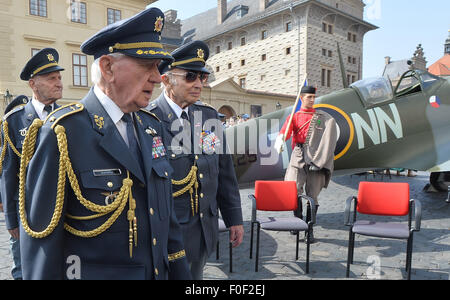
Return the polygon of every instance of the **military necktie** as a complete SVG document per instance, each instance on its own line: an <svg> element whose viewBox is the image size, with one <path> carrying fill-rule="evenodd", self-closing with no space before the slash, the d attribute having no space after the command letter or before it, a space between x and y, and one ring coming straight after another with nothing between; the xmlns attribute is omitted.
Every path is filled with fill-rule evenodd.
<svg viewBox="0 0 450 300"><path fill-rule="evenodd" d="M47 105L44 107L44 111L48 112L46 113L49 114L53 111L51 110L53 110L51 105Z"/></svg>
<svg viewBox="0 0 450 300"><path fill-rule="evenodd" d="M188 115L186 112L187 111L183 111L181 115L181 117L184 121L183 122L183 130L185 138L186 139L190 141L191 145L189 149L184 149L189 153L191 153L192 147L192 127L190 123ZM182 146L183 145L183 141L181 141ZM186 142L186 148L188 144Z"/></svg>
<svg viewBox="0 0 450 300"><path fill-rule="evenodd" d="M186 112L187 111L183 111L181 115L181 118L189 122L189 118Z"/></svg>
<svg viewBox="0 0 450 300"><path fill-rule="evenodd" d="M133 121L131 114L128 113L123 115L122 119L126 124L126 129L128 140L128 145L131 153L138 163L141 169L142 172L143 170L143 160L142 155L135 133Z"/></svg>

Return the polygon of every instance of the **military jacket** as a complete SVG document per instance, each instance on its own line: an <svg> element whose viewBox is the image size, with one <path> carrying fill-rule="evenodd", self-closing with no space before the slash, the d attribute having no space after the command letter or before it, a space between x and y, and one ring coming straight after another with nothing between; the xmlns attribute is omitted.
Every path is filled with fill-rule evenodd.
<svg viewBox="0 0 450 300"><path fill-rule="evenodd" d="M20 161L20 157L18 156L22 151L22 146L28 129L34 119L39 118L30 100L25 106L17 107L4 116L3 123L6 123L7 132L4 132L5 124L2 124L2 137L5 154L2 167L2 174L0 186L0 189L4 206L6 226L8 230L14 229L19 227L19 218L17 213L18 193L19 182L18 178ZM5 137L6 133L7 134L16 151L15 152ZM55 103L55 109L57 107Z"/></svg>
<svg viewBox="0 0 450 300"><path fill-rule="evenodd" d="M45 238L33 238L22 224L20 236L22 264L24 279L191 279L187 263L180 229L173 210L172 188L170 184L172 169L168 161L165 148L155 149L155 145L164 133L160 121L148 112L140 111L134 114L136 132L142 153L158 153L158 155L143 155L143 167L133 157L115 125L95 95L92 89L80 103L68 106L54 112L39 132L34 155L29 164L26 181L26 211L29 227L36 232L44 230L52 218L60 185L58 175L62 163L58 160L62 156L55 132L56 126L63 126L66 135L68 154L82 197L98 206L105 206L118 200L127 178L132 180L131 194L135 201L135 214L137 223L131 222L128 216L132 207L131 200L108 229L96 235L92 234L110 219L117 211L92 219L75 219L96 214L78 196L69 177L64 186L64 204L61 218L53 232ZM71 233L70 228L88 233L86 237Z"/></svg>
<svg viewBox="0 0 450 300"><path fill-rule="evenodd" d="M189 116L191 131L190 151L183 148L188 141L184 140L181 147L178 139L183 136L180 132L182 128L180 122L162 94L162 95L148 106L149 111L155 113L161 120L165 132L164 143L168 148L168 157L174 170L173 179L179 181L187 177L194 164L198 168L196 175L198 186L197 190L193 186L193 197L187 192L174 198L175 211L183 232L187 256L189 261L197 260L198 256L205 247L208 255L214 250L217 243L218 233L218 214L219 210L227 227L243 224L240 195L231 155L225 153L226 143L223 127L219 121L217 110L199 101L189 107ZM173 185L174 192L180 191L185 185Z"/></svg>

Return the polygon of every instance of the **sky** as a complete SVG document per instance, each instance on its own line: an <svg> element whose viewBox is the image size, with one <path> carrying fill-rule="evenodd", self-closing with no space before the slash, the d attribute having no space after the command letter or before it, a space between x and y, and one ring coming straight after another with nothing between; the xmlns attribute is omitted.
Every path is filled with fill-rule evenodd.
<svg viewBox="0 0 450 300"><path fill-rule="evenodd" d="M385 57L389 55L393 61L412 58L418 44L422 45L429 66L444 55L444 44L449 35L450 25L450 0L363 0L366 5L364 20L379 27L379 29L369 32L364 36L363 53L363 78L381 76L384 69ZM158 0L154 5L163 11L174 9L178 11L178 18L183 20L217 6L217 0L191 0L187 1L175 0Z"/></svg>

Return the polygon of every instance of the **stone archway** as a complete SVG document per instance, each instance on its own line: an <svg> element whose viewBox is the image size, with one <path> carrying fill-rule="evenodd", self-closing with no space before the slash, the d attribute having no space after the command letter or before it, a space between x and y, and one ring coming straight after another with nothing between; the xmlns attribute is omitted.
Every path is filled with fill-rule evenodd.
<svg viewBox="0 0 450 300"><path fill-rule="evenodd" d="M225 105L218 110L218 112L224 114L226 119L228 119L234 116L236 116L236 112L235 111L231 106Z"/></svg>

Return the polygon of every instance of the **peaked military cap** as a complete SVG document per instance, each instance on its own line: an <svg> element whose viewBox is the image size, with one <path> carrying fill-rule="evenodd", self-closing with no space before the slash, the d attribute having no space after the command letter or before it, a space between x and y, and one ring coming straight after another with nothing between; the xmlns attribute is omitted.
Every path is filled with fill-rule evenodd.
<svg viewBox="0 0 450 300"><path fill-rule="evenodd" d="M19 106L27 104L29 101L28 97L24 95L19 95L21 96L18 96L13 100L6 106L4 114L6 115L7 114L16 107Z"/></svg>
<svg viewBox="0 0 450 300"><path fill-rule="evenodd" d="M161 35L164 25L164 14L157 8L149 8L131 17L112 24L104 28L91 37L81 45L81 51L88 55L93 55L95 59L105 55L118 52L133 57L148 59L160 59L172 61L173 59L169 52L165 51L160 41Z"/></svg>
<svg viewBox="0 0 450 300"><path fill-rule="evenodd" d="M301 90L301 93L304 94L316 94L316 88L311 86L303 86Z"/></svg>
<svg viewBox="0 0 450 300"><path fill-rule="evenodd" d="M173 68L179 68L188 70L193 71L197 71L207 73L211 73L205 67L207 59L209 58L209 49L206 43L202 41L192 41L174 50L171 54L175 60L173 63L164 61L160 63L159 68L160 73L163 74L169 70Z"/></svg>
<svg viewBox="0 0 450 300"><path fill-rule="evenodd" d="M57 71L63 71L64 69L58 65L59 55L56 49L50 48L45 48L36 53L27 63L20 74L20 78L25 81L29 80L33 77L37 75L42 75Z"/></svg>

